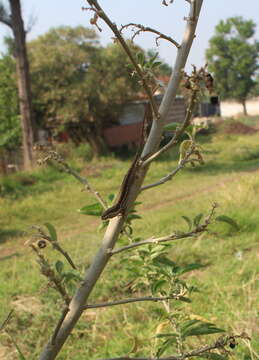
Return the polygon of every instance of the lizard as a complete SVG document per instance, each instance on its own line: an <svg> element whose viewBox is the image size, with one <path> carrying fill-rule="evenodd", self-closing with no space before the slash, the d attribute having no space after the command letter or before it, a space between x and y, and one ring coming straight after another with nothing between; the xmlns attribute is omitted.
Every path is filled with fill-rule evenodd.
<svg viewBox="0 0 259 360"><path fill-rule="evenodd" d="M147 132L149 125L152 120L152 109L150 103L147 103L145 110L144 118L142 126L140 142L138 148L137 152L133 161L122 182L118 199L116 203L112 206L103 212L102 217L101 215L102 220L107 220L112 218L120 214L123 216L127 208L128 204L128 199L130 190L140 166L141 155L142 149L146 140Z"/></svg>

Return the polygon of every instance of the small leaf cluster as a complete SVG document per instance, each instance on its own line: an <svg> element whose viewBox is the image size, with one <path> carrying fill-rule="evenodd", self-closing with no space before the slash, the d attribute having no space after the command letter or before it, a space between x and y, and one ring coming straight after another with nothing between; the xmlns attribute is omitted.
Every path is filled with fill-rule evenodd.
<svg viewBox="0 0 259 360"><path fill-rule="evenodd" d="M136 53L136 61L138 65L138 66L147 82L151 85L151 87L155 89L159 84L160 86L159 82L156 77L157 71L161 65L163 65L162 61L158 61L158 53L153 54L148 58L147 59L144 53L140 51ZM137 74L136 70L135 70L131 64L129 66L132 76L136 76Z"/></svg>
<svg viewBox="0 0 259 360"><path fill-rule="evenodd" d="M82 278L80 274L77 270L71 269L68 271L65 270L65 265L62 261L58 260L55 263L55 268L56 272L58 275L62 284L63 284L70 290L74 290L77 285L81 280L82 282Z"/></svg>
<svg viewBox="0 0 259 360"><path fill-rule="evenodd" d="M185 342L188 337L206 335L225 332L225 330L217 327L212 323L196 319L179 321L182 317L178 314L170 318L169 315L170 323L174 330L174 332L160 333L155 336L163 341L162 342L159 347L155 356L159 357L168 350L173 347L177 346L179 350L183 350L185 346ZM216 353L206 353L206 352L200 355L201 357L211 359L222 360L226 357Z"/></svg>
<svg viewBox="0 0 259 360"><path fill-rule="evenodd" d="M154 246L150 245L144 246L146 247L138 251L130 257L130 261L126 259L121 260L125 263L126 267L130 274L134 274L134 281L131 287L133 291L144 290L151 292L152 296L162 296L176 298L181 301L188 302L192 302L189 298L185 296L186 294L196 290L194 287L189 287L185 281L179 278L185 273L205 267L204 265L198 264L189 264L182 266L180 266L173 261L168 257L168 251L172 245L165 244L163 245L158 245Z"/></svg>

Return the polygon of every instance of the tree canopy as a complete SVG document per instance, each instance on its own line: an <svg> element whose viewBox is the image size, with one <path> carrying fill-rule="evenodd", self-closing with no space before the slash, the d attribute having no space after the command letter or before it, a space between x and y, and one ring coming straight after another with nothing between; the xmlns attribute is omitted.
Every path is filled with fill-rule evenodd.
<svg viewBox="0 0 259 360"><path fill-rule="evenodd" d="M84 138L89 141L97 153L102 152L101 137L102 128L110 125L116 118L122 104L132 98L139 86L137 82L129 76L129 72L125 67L125 57L120 48L114 43L104 48L100 46L95 31L84 27L79 26L75 28L67 27L61 27L49 30L46 34L29 43L33 88L36 101L34 105L40 122L59 129L64 128L68 131L72 129L72 133Z"/></svg>
<svg viewBox="0 0 259 360"><path fill-rule="evenodd" d="M96 155L103 153L106 149L103 139L103 129L116 123L123 108L124 104L141 96L140 85L136 76L131 76L131 69L125 66L126 59L122 50L115 42L104 47L100 46L97 34L94 30L81 26L73 27L63 26L56 28L52 28L48 32L27 44L30 62L33 96L33 107L38 127L51 129L53 134L58 133L65 130L75 142L88 141ZM141 53L146 60L155 55L152 51L145 54L144 50L129 42L129 46L134 52ZM5 60L6 71L15 72L14 62L11 56L7 56ZM10 98L8 87L3 86L0 91L2 91L3 102ZM14 82L10 80L13 101L17 101L17 93ZM162 63L162 69L157 71L163 74L167 74L169 66ZM12 111L18 116L18 107L13 106ZM2 117L10 119L12 115L2 113Z"/></svg>
<svg viewBox="0 0 259 360"><path fill-rule="evenodd" d="M221 20L215 29L215 35L210 39L209 48L206 53L207 58L209 65L209 70L214 74L215 80L216 88L221 98L226 99L230 98L235 99L242 103L246 114L246 100L256 83L255 78L258 67L258 60L259 42L252 37L254 37L256 25L252 20L246 20L241 17L232 17L225 21Z"/></svg>

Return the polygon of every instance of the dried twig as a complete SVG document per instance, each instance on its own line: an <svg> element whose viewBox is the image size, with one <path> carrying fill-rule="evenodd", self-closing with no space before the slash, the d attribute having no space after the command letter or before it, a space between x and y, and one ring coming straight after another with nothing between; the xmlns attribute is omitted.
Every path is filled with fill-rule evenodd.
<svg viewBox="0 0 259 360"><path fill-rule="evenodd" d="M46 277L49 279L50 283L51 286L60 294L64 301L67 305L69 304L71 299L70 298L65 288L62 283L61 279L59 279L56 275L54 271L51 267L49 263L42 254L38 251L37 247L33 244L30 245L30 246L36 254L38 258L38 262L40 266L41 273Z"/></svg>
<svg viewBox="0 0 259 360"><path fill-rule="evenodd" d="M15 310L11 310L3 321L0 325L0 332L3 330L5 330L5 328L10 320L14 311Z"/></svg>
<svg viewBox="0 0 259 360"><path fill-rule="evenodd" d="M105 201L101 196L98 191L95 191L88 181L87 178L83 177L80 175L73 169L67 164L60 154L53 150L49 150L51 151L48 151L44 158L37 162L42 163L49 161L49 160L53 160L60 164L63 167L64 171L68 173L78 180L81 184L83 184L86 190L92 193L97 200L102 206L105 209L107 209L107 205Z"/></svg>
<svg viewBox="0 0 259 360"><path fill-rule="evenodd" d="M60 245L58 241L55 241L49 236L38 226L35 226L34 224L33 228L34 228L37 230L40 237L41 238L48 241L50 244L51 242L52 247L63 255L71 266L72 268L76 270L77 269L76 266L70 256Z"/></svg>
<svg viewBox="0 0 259 360"><path fill-rule="evenodd" d="M150 27L146 27L140 24L131 23L121 26L120 32L129 27L137 28L140 30L136 30L133 36L132 35L132 40L134 40L134 38L142 32L150 32L155 34L159 36L156 37L156 44L158 47L158 41L160 38L166 40L170 42L178 48L180 48L180 44L172 38Z"/></svg>

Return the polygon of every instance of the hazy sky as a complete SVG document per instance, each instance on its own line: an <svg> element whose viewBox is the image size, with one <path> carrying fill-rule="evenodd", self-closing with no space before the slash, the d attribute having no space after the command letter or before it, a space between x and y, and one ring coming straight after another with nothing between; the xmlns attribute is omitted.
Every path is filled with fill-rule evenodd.
<svg viewBox="0 0 259 360"><path fill-rule="evenodd" d="M174 38L180 43L185 24L184 17L188 14L189 8L187 1L183 0L175 0L174 3L167 7L161 5L162 0L99 0L99 3L115 22L119 25L131 22L138 23L152 27ZM252 19L257 25L259 22L259 0L204 0L200 18L196 33L197 35L188 63L200 66L205 63L204 54L205 50L208 46L208 40L213 35L215 26L219 20L234 16L242 16L247 19ZM28 37L28 40L32 39L45 32L51 27L55 27L61 25L67 25L74 26L79 25L90 26L89 21L90 13L81 10L81 6L87 6L86 1L80 0L22 0L25 23L28 23L30 16L34 17L36 21ZM158 49L161 57L172 66L175 56L175 51L174 46L160 39L160 44ZM136 42L145 49L156 48L154 36L145 33L136 38ZM106 44L111 41L112 35L107 26L100 22L103 31L99 34L101 43ZM3 36L9 32L5 25L0 24L0 52L4 49L2 41ZM257 38L259 38L259 25L257 31ZM2 0L7 4L8 0Z"/></svg>

